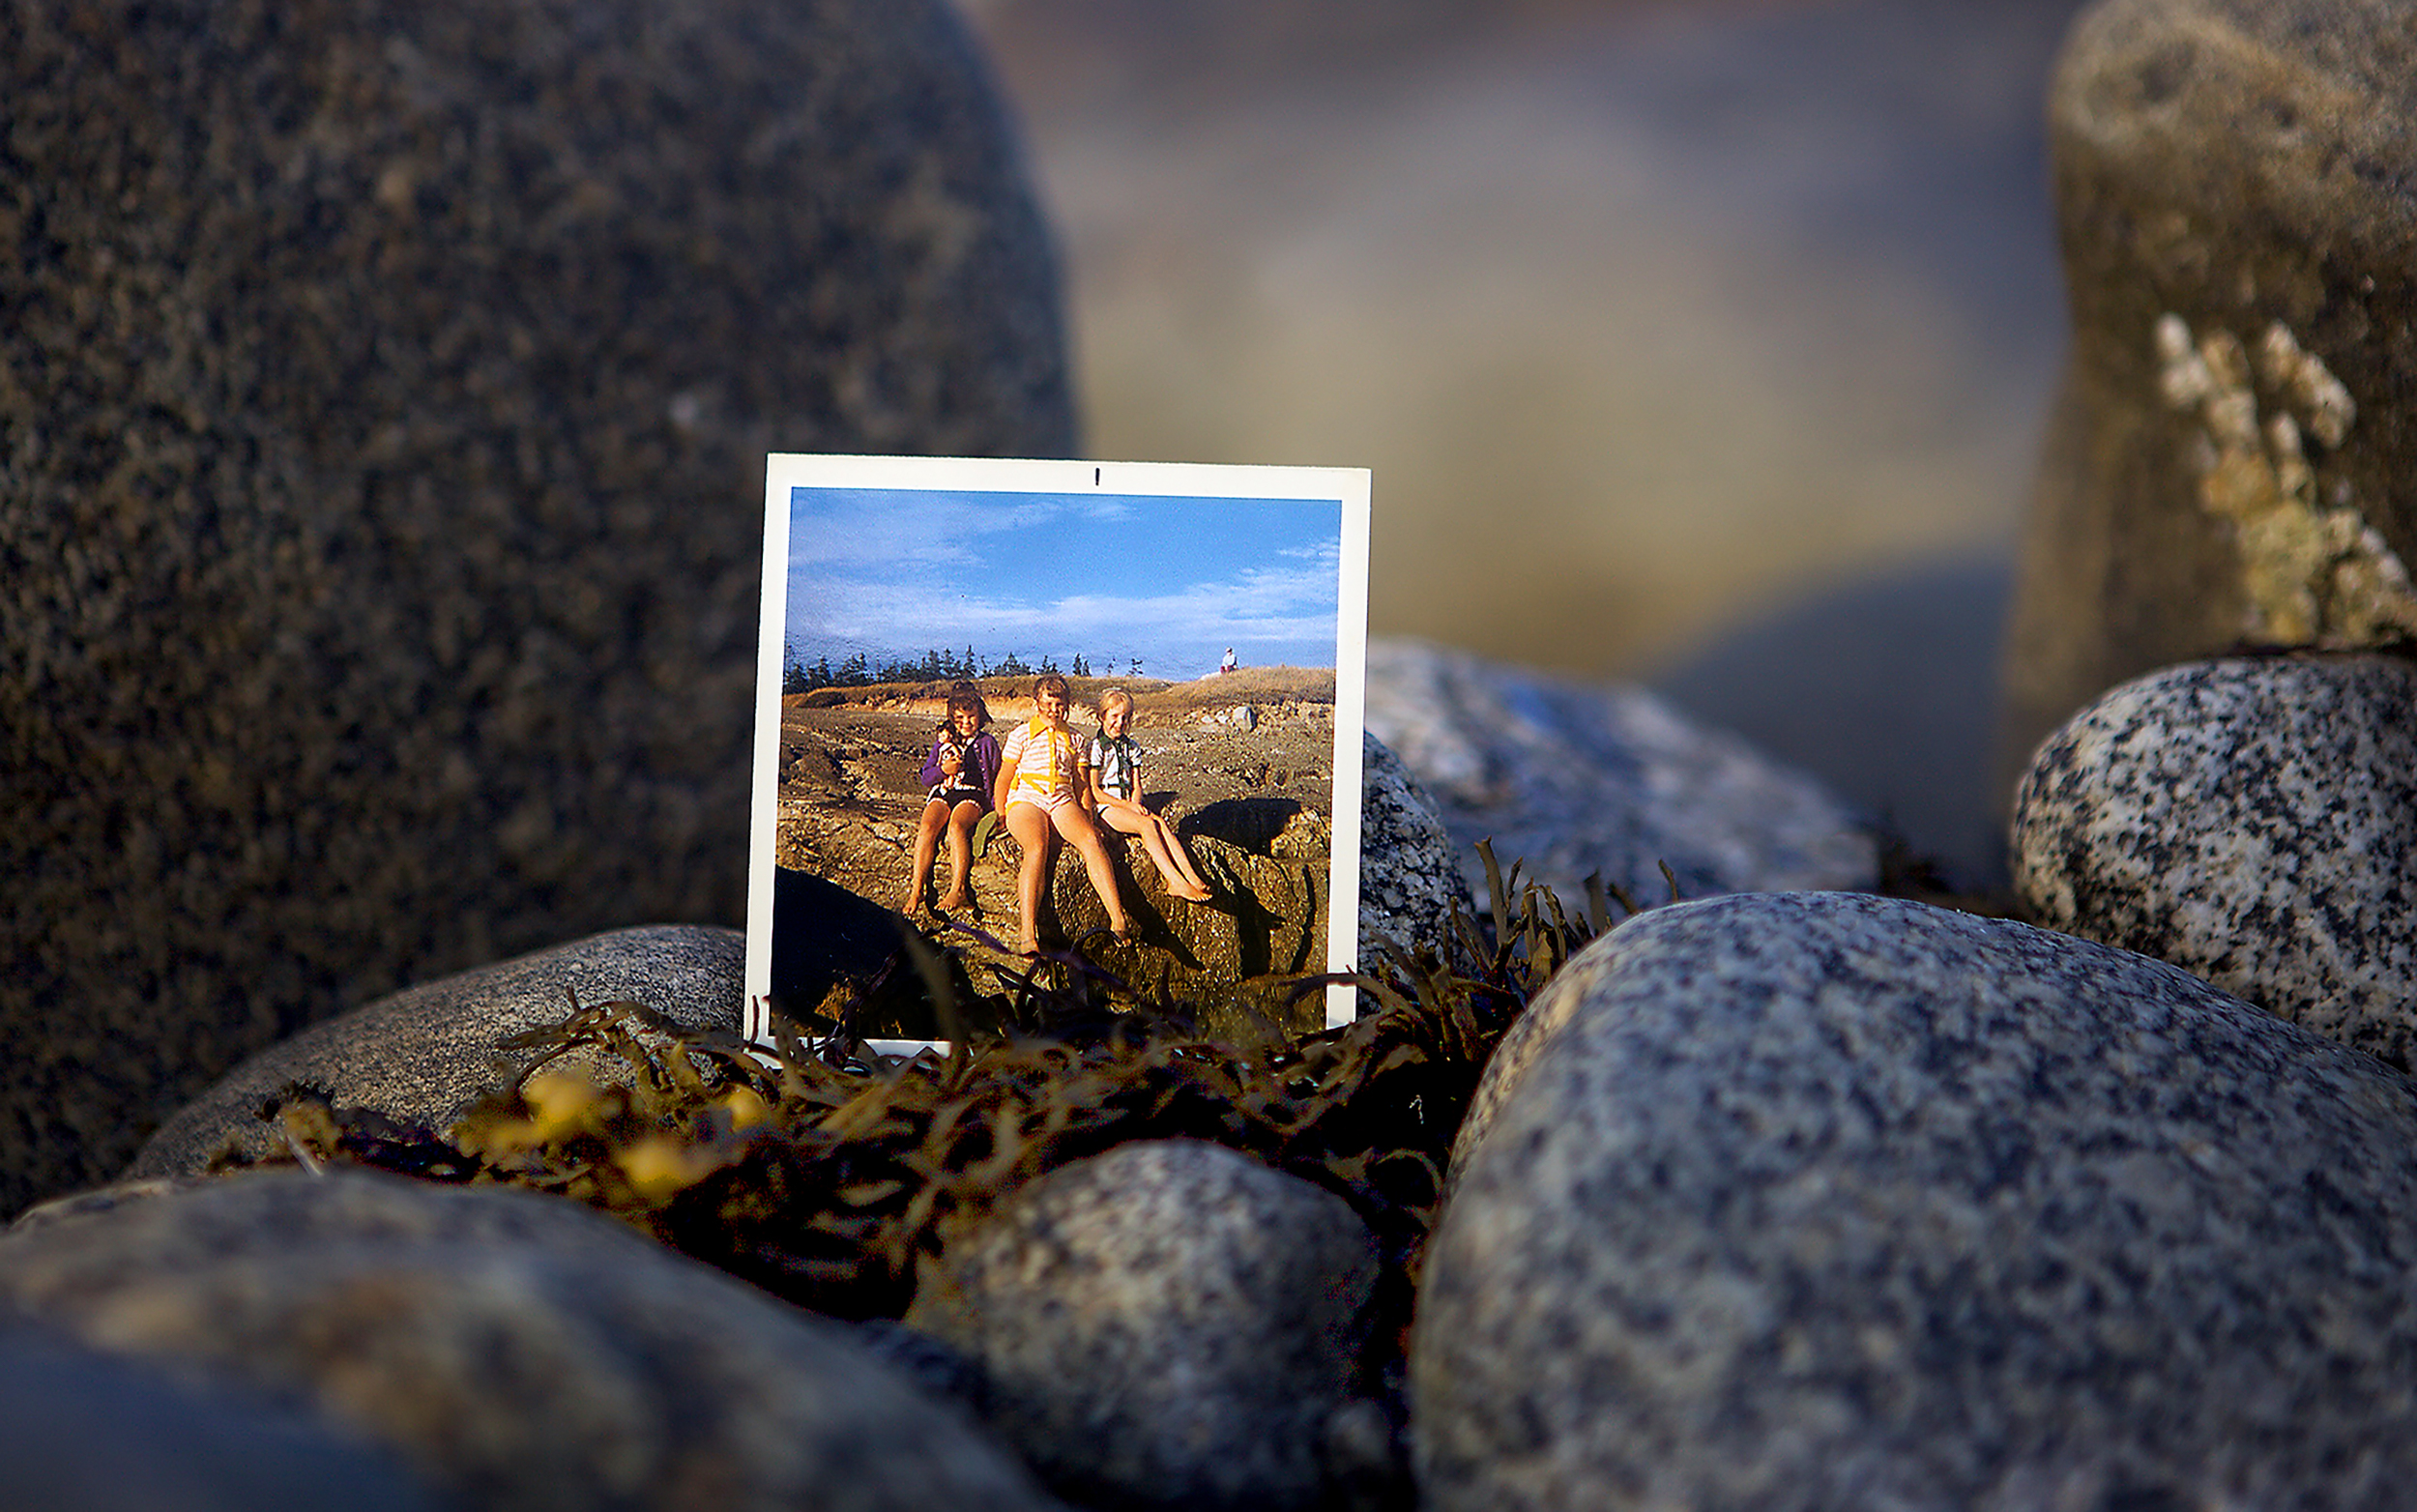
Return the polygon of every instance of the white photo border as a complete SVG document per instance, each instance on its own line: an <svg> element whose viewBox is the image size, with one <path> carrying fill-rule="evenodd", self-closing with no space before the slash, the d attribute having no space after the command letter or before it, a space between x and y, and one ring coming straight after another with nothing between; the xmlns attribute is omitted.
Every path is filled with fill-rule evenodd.
<svg viewBox="0 0 2417 1512"><path fill-rule="evenodd" d="M764 549L750 808L743 1032L750 1043L769 1044L779 751L793 492L801 487L1333 501L1342 509L1336 625L1333 778L1326 971L1344 975L1356 971L1371 474L1365 468L791 453L767 453ZM1345 983L1325 988L1325 1024L1330 1028L1351 1023L1356 1012L1356 990ZM948 1054L946 1041L870 1041L882 1055L910 1056L928 1049Z"/></svg>

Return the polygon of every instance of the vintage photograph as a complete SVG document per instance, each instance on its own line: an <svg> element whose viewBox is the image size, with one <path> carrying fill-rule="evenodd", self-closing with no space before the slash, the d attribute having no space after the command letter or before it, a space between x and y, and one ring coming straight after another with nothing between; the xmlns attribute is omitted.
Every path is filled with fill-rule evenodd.
<svg viewBox="0 0 2417 1512"><path fill-rule="evenodd" d="M927 974L946 972L953 1010L970 1016L1035 972L1104 971L1139 1001L1257 1016L1296 1032L1349 1013L1347 999L1302 981L1351 968L1356 890L1367 475L1354 470L773 455L768 468L766 607L759 693L749 952L751 1032L768 1033L772 1013L816 1030L852 1009L868 1040L911 1046L999 1026L940 1023Z"/></svg>

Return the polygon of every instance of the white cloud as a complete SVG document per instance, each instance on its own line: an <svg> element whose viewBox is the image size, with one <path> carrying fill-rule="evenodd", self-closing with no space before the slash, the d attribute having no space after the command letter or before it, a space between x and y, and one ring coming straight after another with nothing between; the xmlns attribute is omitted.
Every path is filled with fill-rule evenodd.
<svg viewBox="0 0 2417 1512"><path fill-rule="evenodd" d="M979 538L1016 531L1062 515L1065 507L1061 501L1025 495L993 495L894 490L823 490L811 496L804 510L793 509L789 556L790 569L812 568L821 572L897 571L903 567L933 568L975 566L987 558L977 544Z"/></svg>

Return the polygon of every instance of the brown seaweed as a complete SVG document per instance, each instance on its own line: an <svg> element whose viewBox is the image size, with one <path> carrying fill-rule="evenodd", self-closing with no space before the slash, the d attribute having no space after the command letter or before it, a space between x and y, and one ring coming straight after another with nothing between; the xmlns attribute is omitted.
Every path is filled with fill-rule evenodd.
<svg viewBox="0 0 2417 1512"><path fill-rule="evenodd" d="M1218 1142L1341 1195L1368 1224L1385 1261L1368 1390L1397 1398L1403 1333L1452 1141L1495 1045L1543 982L1608 922L1603 887L1590 885L1587 916L1570 918L1550 890L1502 873L1481 846L1494 898L1486 920L1461 911L1444 952L1391 952L1356 976L1300 978L1298 995L1348 979L1375 1008L1349 1026L1290 1037L1262 1018L1251 1044L1201 1037L1185 1005L1142 1003L1118 979L1070 951L1041 964L980 1013L952 1001L963 980L920 936L903 944L894 969L920 976L945 1023L1004 1022L1007 1032L898 1061L870 1055L847 1020L781 1025L769 1051L726 1034L680 1031L640 1003L568 1003L565 1022L516 1042L539 1059L446 1131L412 1130L296 1087L278 1107L292 1159L373 1165L433 1179L519 1184L580 1201L796 1303L841 1318L897 1318L912 1301L917 1266L946 1237L1042 1173L1130 1140L1183 1137ZM559 1060L578 1046L611 1053L634 1070L621 1085L600 1085Z"/></svg>

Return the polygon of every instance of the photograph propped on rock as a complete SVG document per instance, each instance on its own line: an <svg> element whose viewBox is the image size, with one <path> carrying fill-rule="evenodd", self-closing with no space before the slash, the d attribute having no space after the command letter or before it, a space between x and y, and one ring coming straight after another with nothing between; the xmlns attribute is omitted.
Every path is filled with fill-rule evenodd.
<svg viewBox="0 0 2417 1512"><path fill-rule="evenodd" d="M1014 1000L1020 981L1103 972L1146 1004L1179 1004L1208 1019L1254 1015L1295 1033L1350 1018L1349 989L1301 990L1302 979L1354 969L1356 911L1369 475L1354 470L773 454L770 459L750 884L748 1032L767 1041L778 1017L812 1034L839 1026L887 1051L1006 1028L987 1006Z"/></svg>

